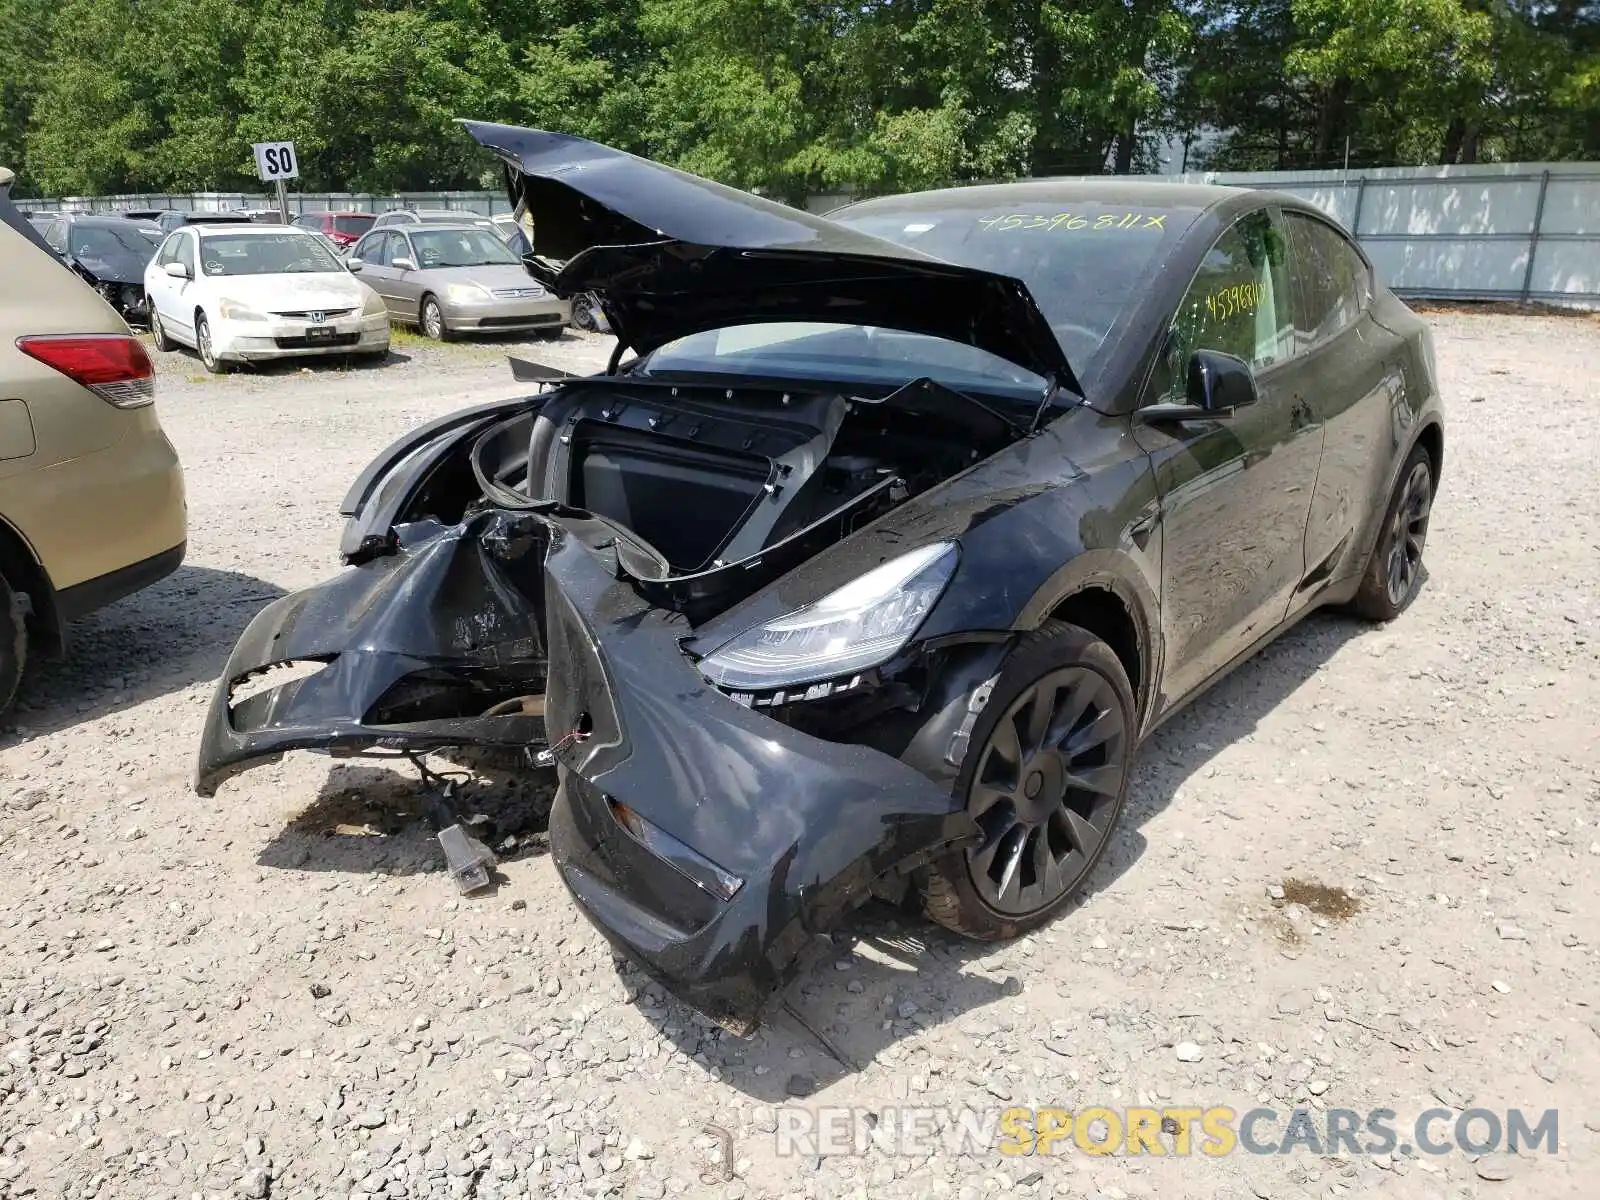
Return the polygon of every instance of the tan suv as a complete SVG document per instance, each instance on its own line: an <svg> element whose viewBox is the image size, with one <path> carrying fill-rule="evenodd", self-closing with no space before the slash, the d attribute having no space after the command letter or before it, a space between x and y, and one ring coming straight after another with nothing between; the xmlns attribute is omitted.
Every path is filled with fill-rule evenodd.
<svg viewBox="0 0 1600 1200"><path fill-rule="evenodd" d="M9 198L12 173L0 167L0 714L10 707L29 654L48 655L62 648L65 623L169 575L181 564L186 548L186 506L181 467L154 409L154 369L144 348L106 301L61 263Z"/></svg>

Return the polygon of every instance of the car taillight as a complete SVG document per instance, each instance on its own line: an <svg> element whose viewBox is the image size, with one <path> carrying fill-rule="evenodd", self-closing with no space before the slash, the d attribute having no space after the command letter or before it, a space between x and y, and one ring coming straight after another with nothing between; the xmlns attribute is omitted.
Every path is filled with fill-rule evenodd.
<svg viewBox="0 0 1600 1200"><path fill-rule="evenodd" d="M109 335L48 335L26 336L15 340L18 349L67 376L108 402L120 408L133 408L153 403L155 390L154 368L142 344L131 335L113 334Z"/></svg>

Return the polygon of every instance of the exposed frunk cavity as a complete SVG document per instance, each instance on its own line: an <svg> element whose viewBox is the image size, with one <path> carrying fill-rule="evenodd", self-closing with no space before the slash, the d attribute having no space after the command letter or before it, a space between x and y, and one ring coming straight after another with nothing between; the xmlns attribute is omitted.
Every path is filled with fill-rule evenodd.
<svg viewBox="0 0 1600 1200"><path fill-rule="evenodd" d="M658 549L677 572L693 572L710 565L733 531L749 515L773 472L770 460L746 453L731 453L589 420L578 423L570 445L568 503L616 521Z"/></svg>
<svg viewBox="0 0 1600 1200"><path fill-rule="evenodd" d="M438 464L396 521L455 523L487 510L534 510L556 504L569 531L589 520L583 539L598 547L615 542L619 572L632 579L651 603L683 613L693 624L723 610L908 499L948 479L1023 434L1021 425L981 403L922 379L885 395L856 395L837 390L786 391L775 385L727 387L608 377L570 382L473 438L470 452Z"/></svg>

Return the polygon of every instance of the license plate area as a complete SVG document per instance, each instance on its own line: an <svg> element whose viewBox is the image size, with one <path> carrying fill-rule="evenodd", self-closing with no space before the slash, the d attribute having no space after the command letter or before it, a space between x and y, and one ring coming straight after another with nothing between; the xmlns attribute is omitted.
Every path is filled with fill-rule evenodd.
<svg viewBox="0 0 1600 1200"><path fill-rule="evenodd" d="M305 336L310 342L325 341L330 341L336 336L336 328L330 324L320 326L308 326L305 331Z"/></svg>

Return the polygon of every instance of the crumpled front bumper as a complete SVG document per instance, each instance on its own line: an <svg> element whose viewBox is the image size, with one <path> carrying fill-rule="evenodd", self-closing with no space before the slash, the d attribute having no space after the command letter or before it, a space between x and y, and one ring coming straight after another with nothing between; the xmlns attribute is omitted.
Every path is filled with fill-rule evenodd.
<svg viewBox="0 0 1600 1200"><path fill-rule="evenodd" d="M543 691L543 653L536 612L522 588L537 588L542 538L531 538L501 513L487 513L451 530L419 529L396 553L353 567L323 584L280 598L255 616L234 648L211 701L199 750L196 791L209 797L231 776L301 748L347 753L389 750L421 751L453 746L543 747L543 718L519 714L488 717L477 715L509 691ZM319 664L320 670L234 702L235 686L289 664ZM488 693L475 712L397 719L443 698L459 706L480 691Z"/></svg>
<svg viewBox="0 0 1600 1200"><path fill-rule="evenodd" d="M547 563L547 635L551 654L545 716L562 780L549 825L552 858L579 907L610 941L687 1002L736 1033L751 1032L771 995L786 983L806 944L867 898L876 878L920 864L977 831L949 790L901 762L866 747L819 740L734 701L704 681L677 644L687 630L676 618L648 606L579 545L556 542ZM611 802L619 802L743 883L729 901L716 897L634 838L618 821Z"/></svg>
<svg viewBox="0 0 1600 1200"><path fill-rule="evenodd" d="M610 941L684 1000L738 1034L752 1032L772 995L786 984L809 942L870 896L880 877L912 869L978 833L945 782L874 749L816 738L735 701L704 681L680 643L690 631L683 617L651 606L608 558L559 517L489 511L451 529L404 527L398 553L378 556L322 585L281 599L259 614L239 641L213 699L202 743L196 790L207 796L236 772L290 750L420 750L462 745L548 745L561 779L549 826L552 860L579 907ZM423 683L488 677L504 692L520 669L528 672L528 692L543 691L545 718L469 716L402 722L384 718L395 694ZM719 894L622 826L615 805L620 803L696 857L739 881L736 890ZM318 672L230 704L234 682L276 664L307 659L326 661Z"/></svg>

